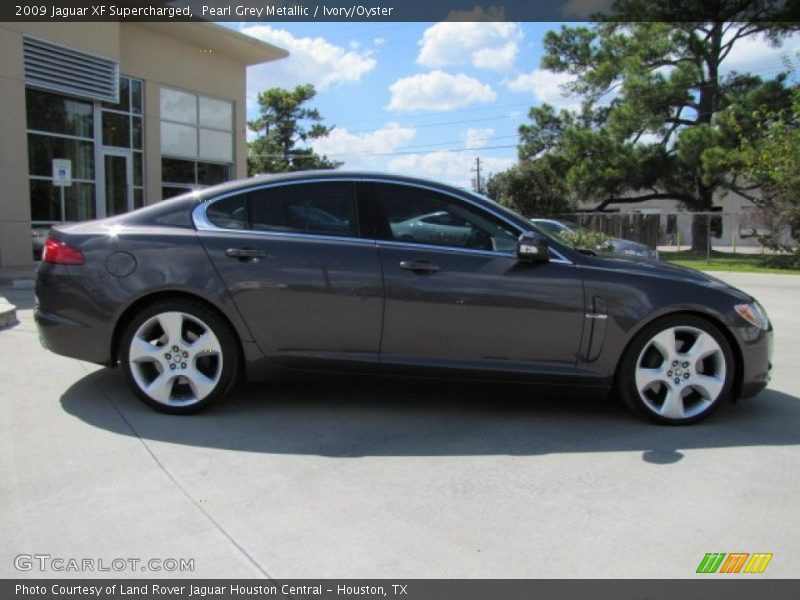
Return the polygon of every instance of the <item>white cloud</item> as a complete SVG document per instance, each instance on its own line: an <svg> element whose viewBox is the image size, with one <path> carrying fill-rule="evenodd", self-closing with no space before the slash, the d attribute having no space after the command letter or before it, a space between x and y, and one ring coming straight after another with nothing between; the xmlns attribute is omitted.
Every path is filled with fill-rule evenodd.
<svg viewBox="0 0 800 600"><path fill-rule="evenodd" d="M373 44L377 47L384 45L385 41L386 41L385 38L381 37L377 37L373 39Z"/></svg>
<svg viewBox="0 0 800 600"><path fill-rule="evenodd" d="M800 34L793 34L785 39L779 47L773 47L761 36L752 36L740 39L734 45L732 49L721 65L721 71L726 72L735 71L744 72L749 71L756 75L760 75L766 79L773 77L776 73L785 68L783 62L786 57L796 66L798 62L797 54L800 49ZM734 33L729 31L727 39Z"/></svg>
<svg viewBox="0 0 800 600"><path fill-rule="evenodd" d="M470 188L473 175L472 169L475 165L476 153L441 150L427 153L411 154L397 157L388 162L388 170L412 176L428 178L458 186ZM513 158L491 157L481 157L482 177L484 183L489 174L499 172L508 168L516 162Z"/></svg>
<svg viewBox="0 0 800 600"><path fill-rule="evenodd" d="M523 36L521 28L517 23L503 22L440 22L426 29L419 43L420 50L416 63L430 67L441 67L452 65L472 64L476 68L495 70L505 70L512 67L516 59Z"/></svg>
<svg viewBox="0 0 800 600"><path fill-rule="evenodd" d="M362 50L351 45L350 49L335 45L320 37L296 37L287 31L264 25L248 25L241 28L241 32L288 50L290 54L289 58L249 68L247 72L248 82L248 89L260 91L272 87L292 87L304 83L312 83L319 90L323 90L332 85L345 82L358 82L367 73L375 68L376 62L370 50Z"/></svg>
<svg viewBox="0 0 800 600"><path fill-rule="evenodd" d="M391 110L420 110L443 111L452 110L478 103L488 103L496 100L496 94L490 86L464 74L453 75L437 70L428 73L411 76L399 79L390 86L391 99L386 109Z"/></svg>
<svg viewBox="0 0 800 600"><path fill-rule="evenodd" d="M374 169L385 162L386 157L377 155L388 153L409 142L416 136L416 129L412 127L404 127L395 122L391 122L379 129L365 133L350 133L346 128L337 127L326 137L313 140L311 144L316 153L328 156L333 159L344 161L347 168L352 169Z"/></svg>
<svg viewBox="0 0 800 600"><path fill-rule="evenodd" d="M580 98L573 96L566 96L562 90L562 86L572 81L572 76L566 73L559 73L543 69L537 69L529 73L520 75L512 81L508 82L507 87L511 90L517 92L530 92L538 102L545 102L559 108L575 109L580 107Z"/></svg>
<svg viewBox="0 0 800 600"><path fill-rule="evenodd" d="M476 149L485 146L487 142L494 134L495 130L491 128L467 128L464 134L466 148L471 149Z"/></svg>

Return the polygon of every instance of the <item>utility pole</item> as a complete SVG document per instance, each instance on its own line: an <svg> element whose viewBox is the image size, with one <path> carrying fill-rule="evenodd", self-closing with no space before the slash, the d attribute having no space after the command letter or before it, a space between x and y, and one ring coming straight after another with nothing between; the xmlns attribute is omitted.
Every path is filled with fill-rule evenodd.
<svg viewBox="0 0 800 600"><path fill-rule="evenodd" d="M474 189L477 193L482 194L483 192L483 187L481 177L481 173L480 158L476 156L476 167L470 170L476 173L476 177L473 181L473 185Z"/></svg>

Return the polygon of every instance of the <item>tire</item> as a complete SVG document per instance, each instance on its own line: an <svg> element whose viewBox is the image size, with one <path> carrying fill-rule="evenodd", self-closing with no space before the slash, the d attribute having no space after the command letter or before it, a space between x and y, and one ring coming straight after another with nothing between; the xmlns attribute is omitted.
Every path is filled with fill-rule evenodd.
<svg viewBox="0 0 800 600"><path fill-rule="evenodd" d="M646 326L634 338L626 350L620 363L616 384L616 392L635 414L661 424L674 425L688 425L709 417L732 393L735 363L729 342L717 327L701 317L680 314L662 318Z"/></svg>
<svg viewBox="0 0 800 600"><path fill-rule="evenodd" d="M203 410L227 394L235 384L239 373L240 357L238 339L228 324L213 311L199 302L181 299L156 302L137 313L125 330L121 341L120 361L131 389L145 404L159 411L172 414L189 414Z"/></svg>

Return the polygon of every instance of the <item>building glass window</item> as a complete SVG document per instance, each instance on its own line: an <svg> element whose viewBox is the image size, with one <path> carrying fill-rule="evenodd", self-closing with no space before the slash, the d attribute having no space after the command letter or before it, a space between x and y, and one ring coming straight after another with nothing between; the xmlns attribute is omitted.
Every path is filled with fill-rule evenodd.
<svg viewBox="0 0 800 600"><path fill-rule="evenodd" d="M92 102L74 99L30 88L26 88L26 95L27 117L28 129L90 139L94 138L94 111Z"/></svg>
<svg viewBox="0 0 800 600"><path fill-rule="evenodd" d="M182 157L197 158L197 128L186 125L161 121L161 149L162 155L168 155Z"/></svg>
<svg viewBox="0 0 800 600"><path fill-rule="evenodd" d="M217 184L231 179L233 172L233 146L234 142L233 127L234 119L232 102L162 86L160 96L161 118L162 194L164 198L174 196L196 188Z"/></svg>
<svg viewBox="0 0 800 600"><path fill-rule="evenodd" d="M118 103L102 103L102 145L108 147L129 149L131 153L132 187L132 196L133 208L138 208L144 205L143 181L143 125L142 118L143 96L143 86L142 81L126 77L120 77L120 97ZM112 202L106 197L107 214L118 214L129 209L124 195ZM114 161L116 166L122 165L121 161Z"/></svg>
<svg viewBox="0 0 800 600"><path fill-rule="evenodd" d="M230 180L232 176L232 165L223 163L214 163L202 161L193 161L162 157L162 195L164 199L185 193L194 189L215 185Z"/></svg>
<svg viewBox="0 0 800 600"><path fill-rule="evenodd" d="M69 220L82 220L96 218L95 182L94 102L67 97L31 88L26 88L26 107L28 134L29 182L32 218L33 222L51 223ZM63 207L60 189L52 184L52 163L53 159L69 159L72 163L72 185L64 188Z"/></svg>
<svg viewBox="0 0 800 600"><path fill-rule="evenodd" d="M108 215L110 205L115 213L144 206L143 141L143 81L120 76L120 94L118 103L104 103L69 97L32 88L26 88L26 104L28 139L29 179L32 219L35 225L47 225L59 222L93 219L103 214L103 207ZM120 149L129 153L129 157L119 160L130 160L130 196L125 195L128 177L127 173L117 187L122 191L109 206L107 184L105 190L98 188L99 171L97 161L103 162L103 151L110 150L118 153ZM72 185L63 188L63 207L61 190L52 183L52 163L53 159L69 159L72 167ZM94 125L98 125L97 140Z"/></svg>

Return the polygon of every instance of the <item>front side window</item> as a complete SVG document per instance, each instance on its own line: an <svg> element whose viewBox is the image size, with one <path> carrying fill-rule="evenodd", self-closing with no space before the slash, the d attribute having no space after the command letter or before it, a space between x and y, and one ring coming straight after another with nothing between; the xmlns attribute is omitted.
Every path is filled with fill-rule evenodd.
<svg viewBox="0 0 800 600"><path fill-rule="evenodd" d="M516 248L517 234L508 226L488 213L450 196L427 189L393 184L374 184L372 189L382 227L383 237L388 240L479 250L511 252Z"/></svg>
<svg viewBox="0 0 800 600"><path fill-rule="evenodd" d="M213 202L207 209L206 214L210 222L218 227L229 229L250 229L259 231L316 234L320 235L357 237L358 233L356 221L354 186L353 182L329 182L277 186L248 191Z"/></svg>

